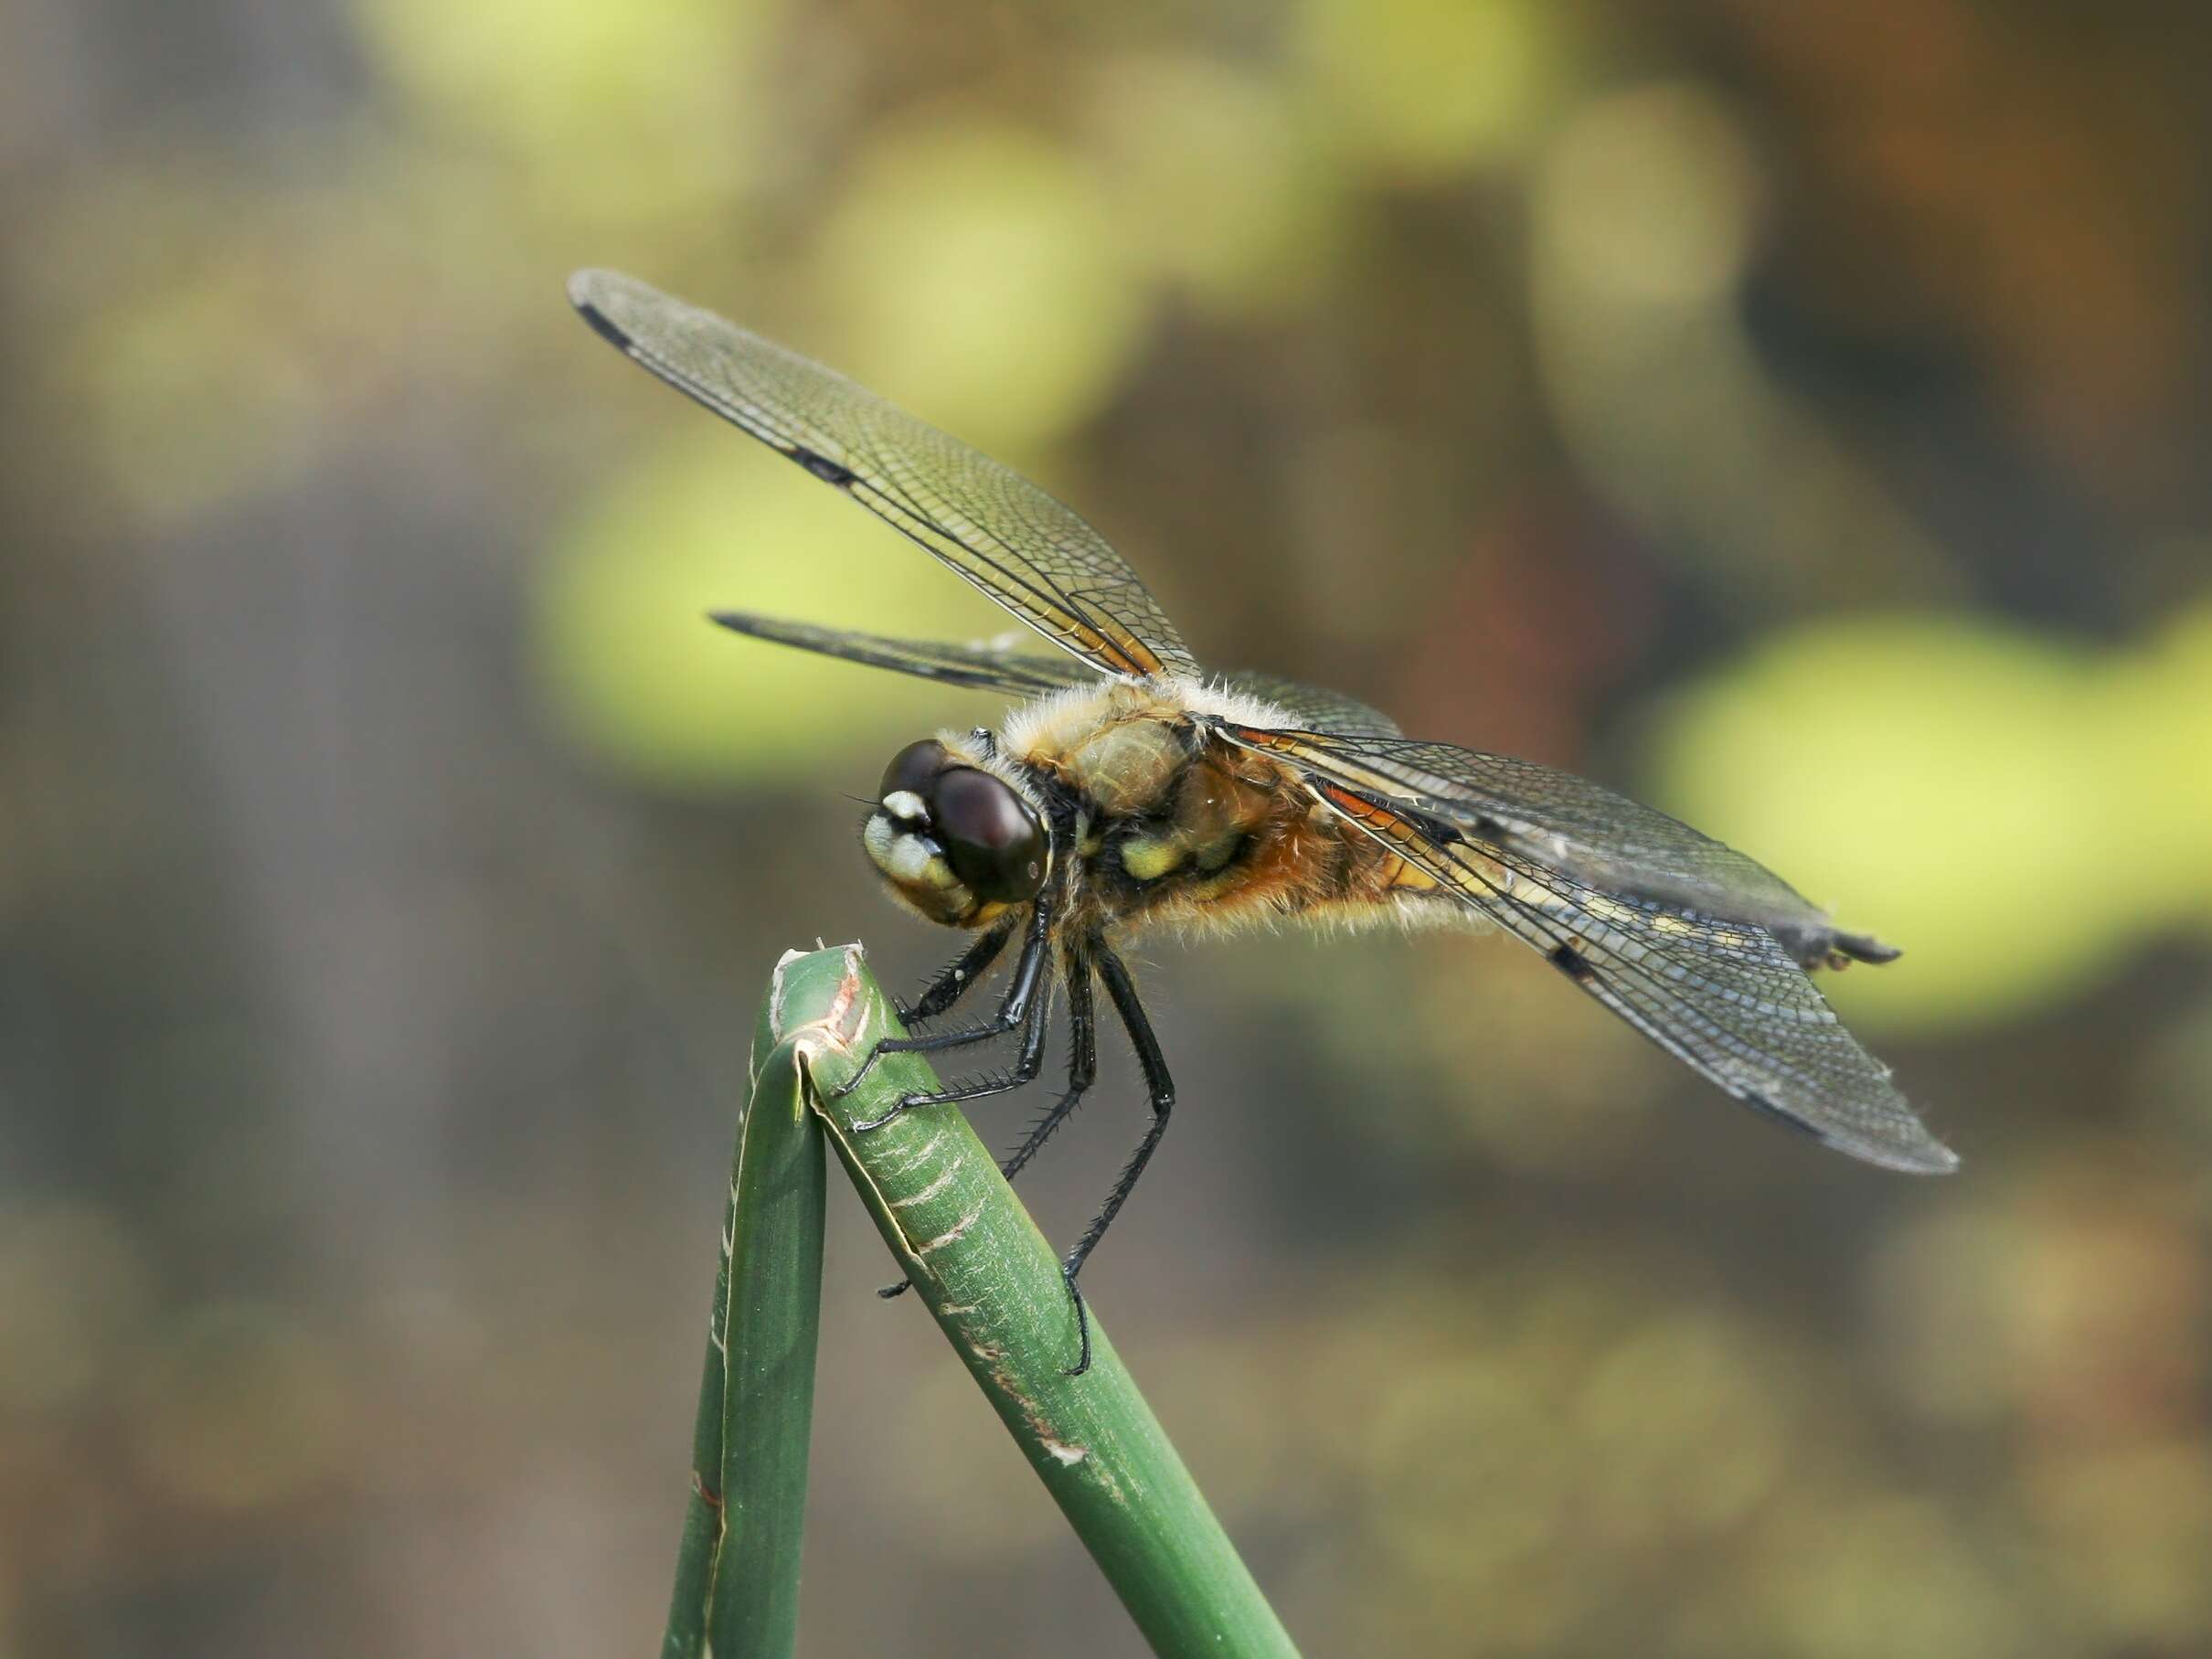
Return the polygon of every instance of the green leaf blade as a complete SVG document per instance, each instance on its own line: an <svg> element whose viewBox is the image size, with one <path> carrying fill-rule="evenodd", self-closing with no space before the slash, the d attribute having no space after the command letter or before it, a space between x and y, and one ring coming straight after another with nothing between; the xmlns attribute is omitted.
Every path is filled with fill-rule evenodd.
<svg viewBox="0 0 2212 1659"><path fill-rule="evenodd" d="M780 1037L772 1026L783 988L781 968L764 1006L753 1049L752 1086L733 1162L694 1440L693 1473L663 1651L667 1659L694 1659L706 1653L778 1658L794 1650L818 1330L826 1178L824 1140L804 1085L806 1036Z"/></svg>
<svg viewBox="0 0 2212 1659"><path fill-rule="evenodd" d="M1294 1659L1295 1650L1093 1314L1091 1368L1079 1378L1065 1374L1078 1354L1078 1329L1057 1258L957 1108L918 1108L865 1133L852 1127L889 1111L902 1095L938 1088L932 1071L915 1055L887 1055L848 1097L830 1100L880 1037L903 1032L856 945L785 959L779 1032L802 1035L814 1105L872 1218L954 1349L1157 1654Z"/></svg>

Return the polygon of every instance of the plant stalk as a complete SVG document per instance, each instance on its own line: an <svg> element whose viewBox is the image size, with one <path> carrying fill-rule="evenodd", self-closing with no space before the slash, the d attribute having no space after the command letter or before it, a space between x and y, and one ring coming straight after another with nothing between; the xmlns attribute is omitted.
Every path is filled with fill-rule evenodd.
<svg viewBox="0 0 2212 1659"><path fill-rule="evenodd" d="M852 1126L886 1114L904 1094L940 1087L929 1066L911 1054L887 1055L849 1095L833 1099L880 1037L904 1033L856 945L785 957L768 1017L783 1050L793 1046L811 1086L807 1095L878 1228L921 1299L1157 1654L1175 1659L1201 1655L1293 1659L1296 1652L1093 1314L1091 1368L1079 1378L1065 1374L1079 1351L1076 1321L1058 1260L956 1107L916 1108L866 1133Z"/></svg>

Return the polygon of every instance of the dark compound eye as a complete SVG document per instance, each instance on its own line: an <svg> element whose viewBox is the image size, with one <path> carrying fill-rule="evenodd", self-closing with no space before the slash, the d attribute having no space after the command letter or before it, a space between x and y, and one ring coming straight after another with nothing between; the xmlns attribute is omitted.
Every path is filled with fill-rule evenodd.
<svg viewBox="0 0 2212 1659"><path fill-rule="evenodd" d="M938 777L931 801L934 825L956 876L981 899L1016 903L1035 896L1043 884L1046 841L1041 828L1019 796L1000 779L976 769L955 766Z"/></svg>
<svg viewBox="0 0 2212 1659"><path fill-rule="evenodd" d="M902 791L910 792L927 800L935 780L949 763L948 751L934 739L917 741L898 751L885 770L878 792L878 800Z"/></svg>

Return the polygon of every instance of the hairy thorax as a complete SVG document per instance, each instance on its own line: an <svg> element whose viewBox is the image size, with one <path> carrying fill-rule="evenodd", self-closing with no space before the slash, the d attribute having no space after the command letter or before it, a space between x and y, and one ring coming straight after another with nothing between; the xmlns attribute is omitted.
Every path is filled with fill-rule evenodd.
<svg viewBox="0 0 2212 1659"><path fill-rule="evenodd" d="M1271 725L1266 708L1211 709L1203 695L1123 684L1059 697L1024 712L1006 732L1006 749L1049 790L1069 792L1077 803L1073 855L1083 867L1075 890L1097 924L1117 931L1158 922L1217 931L1290 917L1313 917L1349 922L1415 919L1401 913L1436 893L1430 879L1313 799L1296 775L1280 762L1223 741L1192 718L1193 709Z"/></svg>

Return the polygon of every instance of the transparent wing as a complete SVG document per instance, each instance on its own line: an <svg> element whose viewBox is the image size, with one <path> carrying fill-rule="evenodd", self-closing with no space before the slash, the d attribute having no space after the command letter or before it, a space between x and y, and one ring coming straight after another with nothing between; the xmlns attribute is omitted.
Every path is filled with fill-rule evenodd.
<svg viewBox="0 0 2212 1659"><path fill-rule="evenodd" d="M1255 696L1284 711L1299 725L1316 731L1380 737L1398 737L1400 729L1391 718L1344 694L1257 672L1240 672L1222 676L1228 688Z"/></svg>
<svg viewBox="0 0 2212 1659"><path fill-rule="evenodd" d="M715 612L712 619L722 626L750 636L947 684L1027 698L1080 685L1100 683L1097 674L1071 657L1021 654L991 642L963 645L894 639L738 612Z"/></svg>
<svg viewBox="0 0 2212 1659"><path fill-rule="evenodd" d="M1537 764L1448 745L1375 733L1271 734L1268 747L1294 762L1324 764L1331 775L1356 788L1401 801L1445 819L1468 837L1569 876L1593 889L1767 928L1805 966L1833 960L1837 952L1870 962L1891 961L1898 952L1865 936L1838 932L1823 911L1756 861L1680 822L1578 776Z"/></svg>
<svg viewBox="0 0 2212 1659"><path fill-rule="evenodd" d="M1081 517L1019 475L835 372L631 278L604 271L583 271L568 284L570 300L598 333L647 369L868 507L1059 646L1107 674L1196 675L1196 664L1156 603L1119 555Z"/></svg>
<svg viewBox="0 0 2212 1659"><path fill-rule="evenodd" d="M902 640L735 611L717 611L711 618L720 625L746 635L939 682L1019 697L1035 697L1099 681L1097 674L1075 659L1022 653L1002 639L964 644ZM1257 672L1220 676L1227 687L1261 699L1297 720L1333 732L1391 735L1398 729L1388 717L1346 696Z"/></svg>
<svg viewBox="0 0 2212 1659"><path fill-rule="evenodd" d="M1957 1157L1930 1134L1880 1064L1844 1028L1785 940L1757 920L1724 920L1663 899L1623 893L1525 853L1490 830L1488 811L1432 793L1415 801L1378 793L1361 743L1229 728L1225 738L1298 764L1316 798L1544 955L1552 965L1645 1036L1739 1100L1802 1128L1836 1150L1892 1169L1936 1175L1956 1168Z"/></svg>

